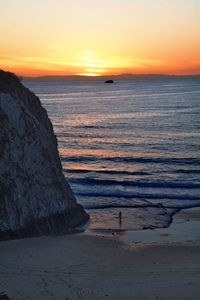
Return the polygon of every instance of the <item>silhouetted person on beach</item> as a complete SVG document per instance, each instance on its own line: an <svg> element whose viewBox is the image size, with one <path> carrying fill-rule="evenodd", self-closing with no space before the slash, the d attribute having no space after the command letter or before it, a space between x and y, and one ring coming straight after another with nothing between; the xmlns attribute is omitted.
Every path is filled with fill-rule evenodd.
<svg viewBox="0 0 200 300"><path fill-rule="evenodd" d="M121 226L121 222L122 214L120 210L119 215L119 223Z"/></svg>

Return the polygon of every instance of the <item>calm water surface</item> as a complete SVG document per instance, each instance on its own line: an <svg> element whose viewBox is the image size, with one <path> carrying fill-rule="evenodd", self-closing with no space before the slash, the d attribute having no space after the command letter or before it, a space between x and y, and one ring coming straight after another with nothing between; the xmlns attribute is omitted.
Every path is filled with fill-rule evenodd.
<svg viewBox="0 0 200 300"><path fill-rule="evenodd" d="M78 81L62 80L27 80L23 83L40 97L42 103L47 110L57 136L61 158L65 175L72 187L78 200L89 212L91 216L91 229L129 229L149 227L153 228L167 226L171 221L171 217L178 209L200 205L200 78L161 78L163 79L123 80L117 81L113 84L107 85L101 80ZM118 217L119 210L123 213L121 223Z"/></svg>

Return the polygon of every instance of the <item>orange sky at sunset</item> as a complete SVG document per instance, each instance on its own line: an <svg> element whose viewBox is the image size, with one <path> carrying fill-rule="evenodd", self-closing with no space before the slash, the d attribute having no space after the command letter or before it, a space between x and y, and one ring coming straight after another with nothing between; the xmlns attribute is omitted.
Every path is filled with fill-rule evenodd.
<svg viewBox="0 0 200 300"><path fill-rule="evenodd" d="M91 76L127 73L154 73L177 74L200 74L200 0L194 0L60 0L6 0L0 2L0 68L14 72L20 75L36 76L47 75L87 75Z"/></svg>

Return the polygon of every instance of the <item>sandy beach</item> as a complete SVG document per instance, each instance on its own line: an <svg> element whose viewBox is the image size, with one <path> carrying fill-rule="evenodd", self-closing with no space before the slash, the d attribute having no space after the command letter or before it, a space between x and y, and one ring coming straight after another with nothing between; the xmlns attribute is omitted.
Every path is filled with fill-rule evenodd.
<svg viewBox="0 0 200 300"><path fill-rule="evenodd" d="M175 243L171 242L165 244L151 243L144 245L135 243L130 246L117 238L110 238L106 236L95 236L84 234L72 234L70 235L43 237L0 242L0 292L7 295L9 299L18 300L54 299L61 300L67 300L85 299L89 300L100 299L148 300L169 299L200 299L200 262L199 258L200 248L199 240ZM199 214L191 211L186 215L196 219ZM178 219L185 217L186 211Z"/></svg>

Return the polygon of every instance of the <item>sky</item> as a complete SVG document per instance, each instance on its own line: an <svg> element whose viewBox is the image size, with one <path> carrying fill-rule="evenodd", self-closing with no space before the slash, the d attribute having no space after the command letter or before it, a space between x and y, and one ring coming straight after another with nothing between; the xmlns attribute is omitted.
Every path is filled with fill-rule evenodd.
<svg viewBox="0 0 200 300"><path fill-rule="evenodd" d="M153 73L160 74L200 74L200 0L0 0L0 69L11 71L23 76L62 75L87 75L92 76L128 73L141 74Z"/></svg>

